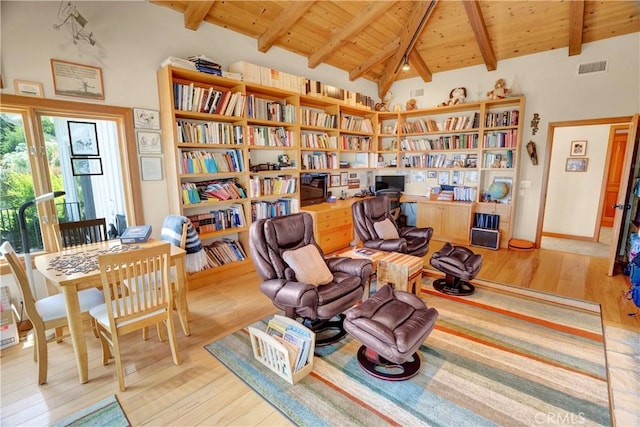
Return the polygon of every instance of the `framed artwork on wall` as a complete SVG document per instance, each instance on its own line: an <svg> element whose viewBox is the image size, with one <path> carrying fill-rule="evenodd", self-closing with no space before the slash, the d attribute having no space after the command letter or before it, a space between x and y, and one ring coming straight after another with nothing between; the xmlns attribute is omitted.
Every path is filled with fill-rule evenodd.
<svg viewBox="0 0 640 427"><path fill-rule="evenodd" d="M160 130L159 111L155 110L146 109L138 108L133 108L134 122L134 127L141 129L151 129Z"/></svg>
<svg viewBox="0 0 640 427"><path fill-rule="evenodd" d="M139 154L162 154L161 136L161 132L149 131L138 131L136 135L137 139L138 149Z"/></svg>
<svg viewBox="0 0 640 427"><path fill-rule="evenodd" d="M565 171L570 172L586 172L588 164L588 158L566 158L566 164Z"/></svg>
<svg viewBox="0 0 640 427"><path fill-rule="evenodd" d="M69 62L55 59L51 59L54 88L55 95L70 96L104 100L104 94L102 74L102 70L97 67Z"/></svg>
<svg viewBox="0 0 640 427"><path fill-rule="evenodd" d="M15 79L14 82L14 86L15 94L24 96L43 97L44 95L43 84L39 82L21 80Z"/></svg>
<svg viewBox="0 0 640 427"><path fill-rule="evenodd" d="M103 174L101 158L76 158L72 157L71 160L72 172L74 176L95 175L101 175Z"/></svg>
<svg viewBox="0 0 640 427"><path fill-rule="evenodd" d="M587 142L586 140L573 140L575 141L571 141L570 157L571 156L585 156L586 154Z"/></svg>
<svg viewBox="0 0 640 427"><path fill-rule="evenodd" d="M149 157L144 156L140 157L141 175L143 181L158 181L163 179L162 162L162 157L149 156Z"/></svg>
<svg viewBox="0 0 640 427"><path fill-rule="evenodd" d="M96 123L90 122L68 121L67 124L68 128L71 152L71 156L99 156L99 150Z"/></svg>
<svg viewBox="0 0 640 427"><path fill-rule="evenodd" d="M340 186L340 175L331 175L330 179L330 183L331 187L336 187Z"/></svg>
<svg viewBox="0 0 640 427"><path fill-rule="evenodd" d="M341 172L340 177L340 185L343 186L347 186L348 184L348 173L346 172Z"/></svg>

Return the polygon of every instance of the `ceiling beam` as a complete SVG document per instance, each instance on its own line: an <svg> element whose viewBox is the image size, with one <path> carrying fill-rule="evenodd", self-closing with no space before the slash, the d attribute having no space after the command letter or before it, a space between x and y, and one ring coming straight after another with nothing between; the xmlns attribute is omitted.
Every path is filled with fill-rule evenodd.
<svg viewBox="0 0 640 427"><path fill-rule="evenodd" d="M363 63L352 69L349 73L349 77L351 81L355 80L363 75L378 64L383 62L392 56L398 49L400 43L400 39L399 37L381 49L371 56Z"/></svg>
<svg viewBox="0 0 640 427"><path fill-rule="evenodd" d="M193 30L197 30L204 19L215 2L216 1L192 1L187 3L188 4L184 12L184 24L187 29Z"/></svg>
<svg viewBox="0 0 640 427"><path fill-rule="evenodd" d="M386 64L382 75L378 83L379 98L383 98L386 93L397 76L400 69L400 65L405 55L410 52L419 36L426 24L438 0L432 0L430 1L423 1L415 2L411 11L409 21L400 34L400 43L399 47Z"/></svg>
<svg viewBox="0 0 640 427"><path fill-rule="evenodd" d="M327 43L317 50L309 57L308 64L309 68L315 68L327 58L334 53L343 45L347 43L371 24L383 16L386 11L395 3L386 1L375 2L370 3L339 31L333 34Z"/></svg>
<svg viewBox="0 0 640 427"><path fill-rule="evenodd" d="M267 29L258 39L258 51L265 53L273 46L277 40L285 34L306 12L316 1L302 1L300 2L289 2L283 12L279 15L277 19L272 22Z"/></svg>
<svg viewBox="0 0 640 427"><path fill-rule="evenodd" d="M584 0L575 0L570 2L569 7L569 38L568 55L571 56L580 54L582 45L583 37L584 11L585 3L584 5Z"/></svg>
<svg viewBox="0 0 640 427"><path fill-rule="evenodd" d="M486 67L489 72L497 69L497 61L486 26L481 11L479 3L477 0L471 1L462 1L463 4L468 17Z"/></svg>
<svg viewBox="0 0 640 427"><path fill-rule="evenodd" d="M432 82L432 73L416 49L412 49L409 54L409 60L410 66L416 70L421 77L425 83Z"/></svg>

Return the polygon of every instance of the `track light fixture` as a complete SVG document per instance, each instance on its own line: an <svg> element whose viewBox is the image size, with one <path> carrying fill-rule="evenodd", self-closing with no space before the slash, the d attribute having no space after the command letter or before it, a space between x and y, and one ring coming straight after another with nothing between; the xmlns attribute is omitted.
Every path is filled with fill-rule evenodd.
<svg viewBox="0 0 640 427"><path fill-rule="evenodd" d="M408 55L406 55L405 54L403 63L402 68L403 71L406 72L410 70L409 59L408 60Z"/></svg>

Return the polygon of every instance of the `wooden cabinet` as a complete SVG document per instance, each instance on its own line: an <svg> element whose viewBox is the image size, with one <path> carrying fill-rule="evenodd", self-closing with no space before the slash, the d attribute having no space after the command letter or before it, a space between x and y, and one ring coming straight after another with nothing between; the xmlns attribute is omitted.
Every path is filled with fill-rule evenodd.
<svg viewBox="0 0 640 427"><path fill-rule="evenodd" d="M469 236L474 209L474 203L451 202L425 201L417 201L416 224L419 227L432 227L434 230L433 235L433 239L441 241L446 241L458 244L469 245Z"/></svg>
<svg viewBox="0 0 640 427"><path fill-rule="evenodd" d="M325 254L327 254L343 248L348 247L354 236L352 213L351 206L354 200L339 200L334 203L324 203L301 208L301 211L308 212L313 217L314 227L314 235L317 242Z"/></svg>

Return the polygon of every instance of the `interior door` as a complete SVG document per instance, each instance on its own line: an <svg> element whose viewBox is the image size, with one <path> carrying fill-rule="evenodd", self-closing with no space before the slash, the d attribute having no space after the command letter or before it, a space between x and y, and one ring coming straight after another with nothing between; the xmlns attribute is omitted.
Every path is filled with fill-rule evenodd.
<svg viewBox="0 0 640 427"><path fill-rule="evenodd" d="M625 216L630 210L627 206L629 195L629 183L631 180L631 168L634 162L634 150L638 135L638 128L639 118L637 113L633 118L630 124L623 164L620 176L624 177L621 181L615 208L615 212L613 226L612 244L610 249L608 275L612 276L614 272L620 245L625 243L620 241L621 230Z"/></svg>
<svg viewBox="0 0 640 427"><path fill-rule="evenodd" d="M604 193L604 203L601 221L601 226L612 227L614 222L615 212L614 206L617 202L618 196L618 192L620 188L628 135L628 127L612 126L611 131L612 135L611 140L611 150L610 159Z"/></svg>

